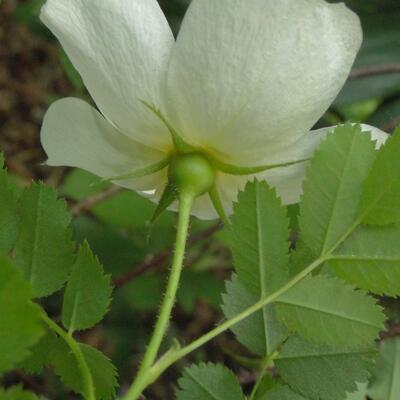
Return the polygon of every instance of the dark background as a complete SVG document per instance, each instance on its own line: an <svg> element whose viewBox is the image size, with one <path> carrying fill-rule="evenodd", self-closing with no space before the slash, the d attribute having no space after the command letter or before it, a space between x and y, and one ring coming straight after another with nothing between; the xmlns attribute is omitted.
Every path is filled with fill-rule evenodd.
<svg viewBox="0 0 400 400"><path fill-rule="evenodd" d="M134 372L154 320L165 280L165 272L169 259L169 251L174 235L175 216L167 213L150 232L147 221L155 206L133 193L119 193L94 206L80 207L83 199L107 188L91 175L82 171L63 168L51 168L41 165L45 158L39 142L39 131L44 112L53 101L63 96L75 96L90 100L78 75L53 37L36 17L44 0L0 0L0 151L4 152L8 169L23 186L37 178L59 188L60 193L67 198L75 215L74 222L75 237L79 242L86 237L110 274L119 279L112 308L103 324L82 335L81 339L99 348L112 358L119 370L122 389L128 383ZM355 65L356 75L361 72L370 76L350 81L318 125L327 126L349 120L371 124L390 132L400 123L400 73L392 73L396 68L400 71L400 2L396 0L348 0L347 4L361 16L365 37L364 44ZM229 276L231 264L230 255L224 244L224 232L212 235L214 224L193 220L192 228L199 241L194 240L188 252L187 263L171 330L184 341L189 341L213 327L222 317L218 309L224 278ZM234 340L230 334L224 334L188 358L192 361L207 360L224 362L236 371L242 383L252 385L255 377L248 369L241 356L249 356ZM53 399L66 399L75 398L63 389L50 368L42 377L32 377L17 371L2 378L5 385L22 381L28 387ZM149 399L173 399L174 382L186 360L171 368L149 392ZM159 0L175 33L190 0ZM392 323L385 335L400 335L400 309L398 301L382 299ZM60 298L56 295L46 300L46 307L55 318L60 310ZM296 209L291 208L294 231ZM371 74L382 69L391 73Z"/></svg>

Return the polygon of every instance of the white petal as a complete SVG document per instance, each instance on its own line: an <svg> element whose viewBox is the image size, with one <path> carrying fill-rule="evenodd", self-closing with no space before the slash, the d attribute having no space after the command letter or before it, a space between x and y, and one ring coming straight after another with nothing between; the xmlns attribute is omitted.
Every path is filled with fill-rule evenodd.
<svg viewBox="0 0 400 400"><path fill-rule="evenodd" d="M303 163L288 167L271 170L255 175L258 179L264 179L272 186L276 188L278 195L281 197L283 204L287 205L299 202L302 192L302 186L305 176L307 163ZM306 135L293 146L280 154L275 155L275 161L287 161L311 158L321 141L326 135L334 130L336 126L311 131ZM221 175L219 184L220 190L227 214L232 213L232 204L237 198L237 193L245 187L247 181L253 179L253 177L244 177ZM367 125L361 125L363 132L371 134L372 140L376 141L376 147L378 148L388 139L389 135L377 128Z"/></svg>
<svg viewBox="0 0 400 400"><path fill-rule="evenodd" d="M390 135L386 132L385 132L378 128L365 124L352 124L355 125L360 125L363 132L368 133L371 135L372 140L376 142L376 148L379 149L386 141ZM329 127L323 128L309 132L317 137L320 136L321 138L327 136L325 135L335 130L338 126L333 126Z"/></svg>
<svg viewBox="0 0 400 400"><path fill-rule="evenodd" d="M302 134L310 129L329 106L344 84L362 40L362 34L358 17L342 4L329 4L322 0L193 0L185 18L172 55L168 77L169 117L189 142L226 154L226 160L246 154L252 161L297 141Z"/></svg>
<svg viewBox="0 0 400 400"><path fill-rule="evenodd" d="M362 131L368 133L370 133L372 140L376 141L376 148L379 149L386 141L389 137L390 135L386 132L385 132L378 128L369 125L363 124L361 124Z"/></svg>
<svg viewBox="0 0 400 400"><path fill-rule="evenodd" d="M268 171L251 176L236 176L224 174L218 174L217 179L217 184L223 205L227 215L231 215L233 211L233 203L237 201L237 196L239 191L244 189L247 182L252 180L256 177L261 180L266 180L270 185L276 189L284 205L294 204L299 202L302 192L302 187L306 172L307 162L300 164ZM307 134L302 136L296 143L288 147L268 158L269 159L261 160L267 164L274 164L288 161L308 159L311 158L321 142L327 134L333 131L338 126L333 126L308 132ZM192 214L201 219L212 219L219 218L207 194L196 200L193 209ZM376 147L378 148L388 139L389 135L378 128L363 124L361 125L363 132L371 134L372 140L376 141ZM175 204L170 209L176 211L179 205ZM250 162L248 165L255 165Z"/></svg>
<svg viewBox="0 0 400 400"><path fill-rule="evenodd" d="M162 86L165 82L165 76L174 40L167 22L156 0L48 0L41 13L41 18L59 40L82 77L89 91L102 113L124 133L141 142L157 148L163 148L169 144L169 137L166 130L153 114L149 112L139 100L160 104Z"/></svg>
<svg viewBox="0 0 400 400"><path fill-rule="evenodd" d="M208 194L205 194L195 199L191 212L192 215L200 219L205 220L211 220L219 218L217 213L212 203ZM179 208L178 202L174 202L168 209L171 211L177 212ZM153 199L150 199L157 204L162 193L162 188Z"/></svg>
<svg viewBox="0 0 400 400"><path fill-rule="evenodd" d="M122 134L115 128L96 110L82 100L71 98L66 98L53 103L44 118L41 133L41 142L48 156L48 165L55 166L69 166L82 168L103 178L108 178L124 174L153 164L163 159L166 155L141 144ZM122 186L140 190L152 190L166 181L165 171L143 178L120 182Z"/></svg>
<svg viewBox="0 0 400 400"><path fill-rule="evenodd" d="M230 215L233 210L233 204L237 199L238 192L244 189L247 182L252 181L256 177L260 180L264 180L268 182L268 184L276 189L278 196L282 199L282 203L285 205L295 204L299 201L302 191L302 183L304 179L307 163L297 165L283 168L257 174L254 176L242 176L222 175L220 178L220 191L222 200L227 214Z"/></svg>
<svg viewBox="0 0 400 400"><path fill-rule="evenodd" d="M217 213L212 203L208 194L201 196L195 200L193 207L193 209L192 214L200 219L205 220L210 220L217 219L219 218Z"/></svg>

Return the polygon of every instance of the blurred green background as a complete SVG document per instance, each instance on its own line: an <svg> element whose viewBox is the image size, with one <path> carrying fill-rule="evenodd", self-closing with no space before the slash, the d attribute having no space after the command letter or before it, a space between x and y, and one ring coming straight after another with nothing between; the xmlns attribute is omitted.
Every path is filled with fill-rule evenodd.
<svg viewBox="0 0 400 400"><path fill-rule="evenodd" d="M63 168L49 168L41 164L46 159L39 142L39 132L42 119L47 108L58 97L75 96L90 100L79 76L52 35L39 21L38 13L44 0L0 0L0 149L5 155L8 169L23 186L39 179L59 188L60 194L67 198L72 207L84 198L108 189L97 178L83 171ZM82 340L100 348L111 357L119 370L122 389L134 372L153 322L163 289L171 244L174 237L175 215L167 212L151 230L147 224L155 205L131 192L120 192L87 211L80 212L74 219L74 231L77 241L87 239L109 273L116 278L130 274L115 291L115 297L110 313L104 323L83 336ZM224 232L219 232L191 246L187 255L187 267L184 274L172 328L184 341L188 341L209 329L221 318L218 308L224 279L230 274L231 257L224 244ZM349 81L318 126L327 126L349 120L371 124L390 132L400 123L400 73L390 73ZM380 66L400 65L400 0L350 0L345 2L361 16L365 37L364 44L355 64L355 70ZM235 370L243 384L251 384L255 379L246 370L242 357L244 350L237 345L230 334L225 334L190 357L195 360L223 361ZM55 399L75 398L64 391L51 371L46 371L44 379L16 373L3 378L5 385L22 380L26 385ZM183 364L179 364L166 373L161 381L152 387L149 398L157 400L173 398L173 385ZM190 0L159 0L175 34L178 32L181 21ZM381 299L386 303L392 323L388 334L400 334L400 302ZM60 310L60 300L56 295L46 300L46 306L54 317ZM192 227L194 234L203 232L215 223L193 220ZM294 231L296 227L296 207L291 209Z"/></svg>

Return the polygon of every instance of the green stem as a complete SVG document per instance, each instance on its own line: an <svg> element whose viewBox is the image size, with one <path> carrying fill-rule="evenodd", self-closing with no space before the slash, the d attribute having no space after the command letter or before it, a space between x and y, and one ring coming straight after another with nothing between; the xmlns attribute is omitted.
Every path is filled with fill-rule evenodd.
<svg viewBox="0 0 400 400"><path fill-rule="evenodd" d="M179 216L175 249L170 275L165 295L155 327L153 334L146 351L137 376L133 384L124 398L126 400L135 400L139 398L143 391L148 386L148 382L150 375L150 370L154 363L169 323L172 310L175 301L180 279L183 264L185 249L188 233L191 207L193 203L193 196L188 193L182 193L179 200Z"/></svg>
<svg viewBox="0 0 400 400"><path fill-rule="evenodd" d="M266 376L267 370L268 367L279 354L279 350L276 350L264 358L259 376L248 399L249 400L254 400L255 397L264 377Z"/></svg>
<svg viewBox="0 0 400 400"><path fill-rule="evenodd" d="M358 226L362 218L359 218L343 235L330 250L323 254L281 288L270 295L260 300L234 317L228 320L202 336L183 348L172 348L166 353L153 365L147 369L146 374L142 373L136 380L124 400L137 400L144 389L150 385L167 369L173 364L180 359L199 348L219 335L261 309L277 300L282 295L292 288L304 279L321 265L332 257L332 253L351 235Z"/></svg>
<svg viewBox="0 0 400 400"><path fill-rule="evenodd" d="M48 326L51 329L64 340L71 350L77 362L80 371L82 376L84 388L84 396L86 400L96 400L95 393L95 389L91 372L89 368L79 345L72 336L66 332L57 324L43 312L42 317L43 320Z"/></svg>
<svg viewBox="0 0 400 400"><path fill-rule="evenodd" d="M249 398L248 396L248 400L254 400L256 394L266 373L266 372L264 369L260 374L255 385L254 386L252 391L251 392Z"/></svg>
<svg viewBox="0 0 400 400"><path fill-rule="evenodd" d="M321 257L316 260L281 288L272 294L260 300L256 303L232 318L223 323L194 341L185 347L176 349L172 348L149 369L145 378L140 382L142 390L153 383L164 371L177 361L197 349L240 322L261 309L277 300L281 296L305 278L317 268L326 261L326 257ZM135 400L139 397L127 397L123 400Z"/></svg>
<svg viewBox="0 0 400 400"><path fill-rule="evenodd" d="M274 301L289 290L294 286L301 281L325 261L325 259L319 259L314 262L281 288L272 294L260 300L256 303L227 321L210 331L187 346L181 349L175 354L175 358L178 359L185 356L203 345L217 336L235 325Z"/></svg>

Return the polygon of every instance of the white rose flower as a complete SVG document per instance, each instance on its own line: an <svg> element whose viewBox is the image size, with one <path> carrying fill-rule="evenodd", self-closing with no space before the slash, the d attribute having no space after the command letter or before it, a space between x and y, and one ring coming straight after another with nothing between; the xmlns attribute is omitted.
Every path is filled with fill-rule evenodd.
<svg viewBox="0 0 400 400"><path fill-rule="evenodd" d="M79 99L69 98L55 102L45 116L41 136L43 146L48 155L48 164L79 167L128 188L141 192L152 191L154 200L159 199L168 183L167 168L172 155L184 151L195 151L208 159L216 170L215 185L210 196L206 194L196 198L192 213L202 218L214 218L219 204L229 214L238 191L252 175L265 180L275 187L286 205L299 201L306 163L298 161L309 159L320 140L333 128L310 131L338 94L346 80L362 41L362 33L358 17L342 4L329 4L322 0L193 0L188 10L176 41L156 0L48 0L41 12L41 18L59 40L81 76L100 112ZM388 136L375 128L363 126L380 145Z"/></svg>

